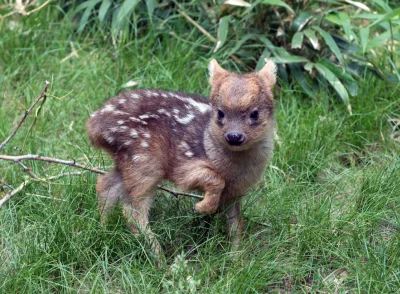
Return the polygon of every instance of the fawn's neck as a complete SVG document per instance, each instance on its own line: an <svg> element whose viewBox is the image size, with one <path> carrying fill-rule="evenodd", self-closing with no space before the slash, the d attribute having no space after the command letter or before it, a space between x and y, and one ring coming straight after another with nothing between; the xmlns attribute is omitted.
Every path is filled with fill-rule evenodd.
<svg viewBox="0 0 400 294"><path fill-rule="evenodd" d="M247 165L255 165L264 167L271 154L273 147L273 134L267 133L265 135L262 139L255 143L248 149L240 151L232 151L212 133L211 127L208 127L205 132L204 144L207 156L213 163L218 170L223 170L231 168L239 168L244 167Z"/></svg>

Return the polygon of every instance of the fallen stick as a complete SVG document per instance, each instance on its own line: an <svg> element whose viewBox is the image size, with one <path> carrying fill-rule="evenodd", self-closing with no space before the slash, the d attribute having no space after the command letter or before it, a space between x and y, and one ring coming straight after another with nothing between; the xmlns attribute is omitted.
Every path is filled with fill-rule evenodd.
<svg viewBox="0 0 400 294"><path fill-rule="evenodd" d="M45 84L45 86L43 90L40 95L35 101L29 108L30 109L26 110L23 116L17 126L11 133L0 145L0 150L9 142L16 133L21 126L24 121L29 114L39 101L45 98L46 98L46 92L50 83L51 82L46 81Z"/></svg>

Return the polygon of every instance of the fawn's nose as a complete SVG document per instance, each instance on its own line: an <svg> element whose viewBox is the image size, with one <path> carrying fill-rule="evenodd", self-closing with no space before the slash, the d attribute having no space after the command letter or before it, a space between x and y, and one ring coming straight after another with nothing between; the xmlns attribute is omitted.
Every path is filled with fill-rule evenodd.
<svg viewBox="0 0 400 294"><path fill-rule="evenodd" d="M244 141L244 135L242 133L236 132L231 132L225 135L225 137L226 141L231 145L237 146L241 145Z"/></svg>

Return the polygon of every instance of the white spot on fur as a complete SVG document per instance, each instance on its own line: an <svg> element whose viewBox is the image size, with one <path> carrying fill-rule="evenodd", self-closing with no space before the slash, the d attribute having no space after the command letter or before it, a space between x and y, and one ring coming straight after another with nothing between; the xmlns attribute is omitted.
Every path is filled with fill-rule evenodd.
<svg viewBox="0 0 400 294"><path fill-rule="evenodd" d="M161 114L165 114L166 116L171 117L171 115L166 109L162 108L156 111Z"/></svg>
<svg viewBox="0 0 400 294"><path fill-rule="evenodd" d="M157 97L161 95L157 92L152 92L152 95Z"/></svg>
<svg viewBox="0 0 400 294"><path fill-rule="evenodd" d="M91 117L93 117L97 115L97 111L93 112L90 116Z"/></svg>
<svg viewBox="0 0 400 294"><path fill-rule="evenodd" d="M118 119L117 124L121 125L125 123L125 121L123 120L119 120Z"/></svg>
<svg viewBox="0 0 400 294"><path fill-rule="evenodd" d="M133 141L129 140L125 142L124 145L128 146L132 144L132 142Z"/></svg>
<svg viewBox="0 0 400 294"><path fill-rule="evenodd" d="M120 127L121 130L125 130L129 128L126 126L120 126Z"/></svg>
<svg viewBox="0 0 400 294"><path fill-rule="evenodd" d="M185 141L181 141L179 145L178 146L179 149L186 150L190 149L190 147Z"/></svg>
<svg viewBox="0 0 400 294"><path fill-rule="evenodd" d="M113 127L109 129L109 131L114 132L118 132L118 128L117 127Z"/></svg>
<svg viewBox="0 0 400 294"><path fill-rule="evenodd" d="M152 137L151 136L151 134L149 133L143 133L143 137L148 138Z"/></svg>
<svg viewBox="0 0 400 294"><path fill-rule="evenodd" d="M109 134L107 134L105 138L108 143L111 144L114 142L114 137L113 137Z"/></svg>
<svg viewBox="0 0 400 294"><path fill-rule="evenodd" d="M175 115L174 118L180 123L184 125L186 125L190 123L193 119L195 117L193 113L190 113L186 116L181 118Z"/></svg>
<svg viewBox="0 0 400 294"><path fill-rule="evenodd" d="M117 110L113 112L115 115L129 115L129 113L118 110Z"/></svg>
<svg viewBox="0 0 400 294"><path fill-rule="evenodd" d="M142 141L141 143L141 147L145 148L149 147L149 145L146 141Z"/></svg>
<svg viewBox="0 0 400 294"><path fill-rule="evenodd" d="M136 122L141 122L141 120L137 118L133 117L129 117L130 120Z"/></svg>
<svg viewBox="0 0 400 294"><path fill-rule="evenodd" d="M178 109L174 108L173 111L176 115L177 114L180 112Z"/></svg>
<svg viewBox="0 0 400 294"><path fill-rule="evenodd" d="M115 106L110 104L107 105L100 111L101 113L112 112L115 110Z"/></svg>
<svg viewBox="0 0 400 294"><path fill-rule="evenodd" d="M208 104L200 102L198 102L193 99L189 97L184 97L178 96L177 98L188 103L194 107L199 111L202 113L207 113L205 112L211 111L211 106Z"/></svg>
<svg viewBox="0 0 400 294"><path fill-rule="evenodd" d="M134 138L138 138L138 133L135 129L131 129L130 134L130 136Z"/></svg>
<svg viewBox="0 0 400 294"><path fill-rule="evenodd" d="M164 93L162 93L161 96L165 98L169 97Z"/></svg>
<svg viewBox="0 0 400 294"><path fill-rule="evenodd" d="M147 114L145 114L140 116L139 115L139 119L147 119L151 117Z"/></svg>
<svg viewBox="0 0 400 294"><path fill-rule="evenodd" d="M135 162L139 160L140 156L138 155L136 155L132 157L132 160Z"/></svg>
<svg viewBox="0 0 400 294"><path fill-rule="evenodd" d="M141 122L140 120L141 124L145 125L149 124L147 122L142 120Z"/></svg>
<svg viewBox="0 0 400 294"><path fill-rule="evenodd" d="M121 99L120 99L118 103L120 104L124 104L126 101L127 100L123 98Z"/></svg>
<svg viewBox="0 0 400 294"><path fill-rule="evenodd" d="M201 113L205 113L209 111L211 111L211 106L209 104L201 103L196 101L191 98L188 98L187 100L189 104L190 104L194 107L198 109Z"/></svg>
<svg viewBox="0 0 400 294"><path fill-rule="evenodd" d="M194 154L192 153L194 152L188 151L184 153L186 154L185 155L190 158L193 157Z"/></svg>
<svg viewBox="0 0 400 294"><path fill-rule="evenodd" d="M150 114L149 117L152 118L156 119L160 117L159 116L155 114Z"/></svg>
<svg viewBox="0 0 400 294"><path fill-rule="evenodd" d="M132 97L130 98L139 99L140 99L141 96L140 95L136 93L132 93L130 96Z"/></svg>

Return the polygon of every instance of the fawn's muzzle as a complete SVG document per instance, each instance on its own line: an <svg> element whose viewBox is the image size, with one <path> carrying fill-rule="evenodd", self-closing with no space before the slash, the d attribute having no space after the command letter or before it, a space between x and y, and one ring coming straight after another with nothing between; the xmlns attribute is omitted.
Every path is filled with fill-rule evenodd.
<svg viewBox="0 0 400 294"><path fill-rule="evenodd" d="M238 132L232 132L225 135L225 138L228 144L235 146L237 146L241 145L244 141L244 139L245 139L243 134Z"/></svg>

